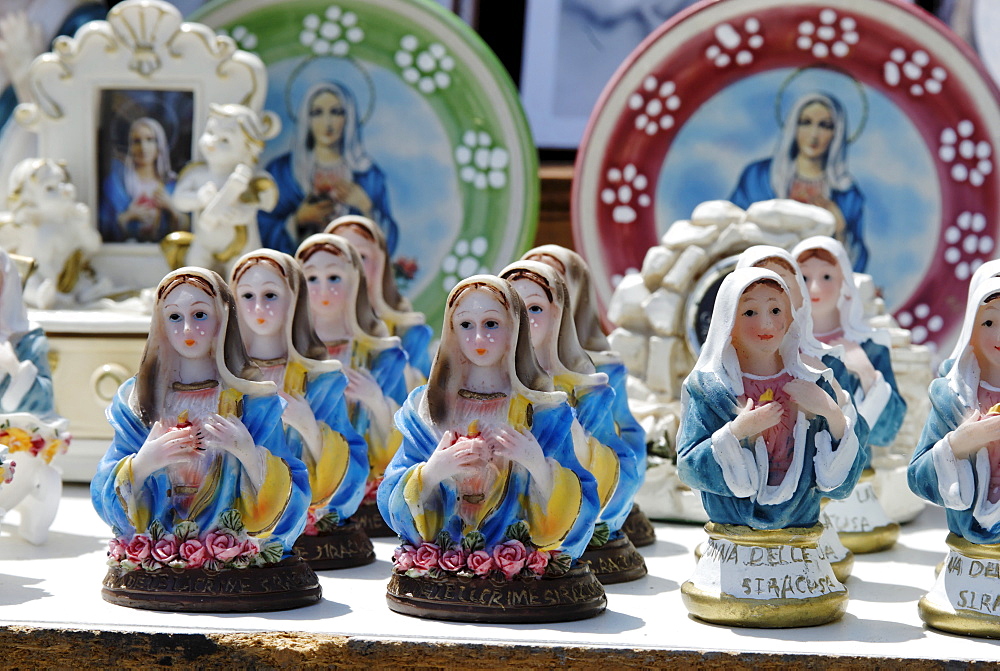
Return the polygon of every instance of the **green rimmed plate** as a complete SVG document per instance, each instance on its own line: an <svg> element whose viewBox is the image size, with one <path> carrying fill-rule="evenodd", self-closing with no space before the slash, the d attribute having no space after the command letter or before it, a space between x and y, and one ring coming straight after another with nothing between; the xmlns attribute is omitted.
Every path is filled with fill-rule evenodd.
<svg viewBox="0 0 1000 671"><path fill-rule="evenodd" d="M282 133L266 146L261 164L290 168L284 173L272 169L279 186L294 194L296 174L308 174L307 160L295 158L303 143L297 119L307 91L315 84L334 80L353 95L361 157L354 171L373 203L383 203L399 231L393 257L401 288L436 330L440 327L446 294L459 279L480 272L495 272L525 251L533 240L537 222L539 189L537 154L515 86L494 54L467 25L432 1L415 0L217 0L189 17L233 37L240 48L256 53L268 67L269 84L265 108L282 118Z"/></svg>

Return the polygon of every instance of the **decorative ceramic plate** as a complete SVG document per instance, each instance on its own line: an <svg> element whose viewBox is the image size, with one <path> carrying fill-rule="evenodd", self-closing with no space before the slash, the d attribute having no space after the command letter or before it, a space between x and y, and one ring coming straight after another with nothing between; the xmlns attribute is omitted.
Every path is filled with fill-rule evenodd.
<svg viewBox="0 0 1000 671"><path fill-rule="evenodd" d="M792 197L838 210L857 270L871 273L889 308L917 342L944 343L962 316L969 277L977 266L994 255L997 244L1000 186L995 147L1000 131L1000 107L995 86L971 51L940 22L918 9L896 0L724 0L701 4L667 22L632 53L605 90L592 118L577 160L572 207L575 244L593 268L602 301L607 302L618 277L641 264L645 253L674 221L688 218L697 204L709 200L731 200L744 207L751 201L775 198L776 185L793 183ZM816 93L825 93L829 113L823 177L810 183L799 178L787 156L808 143L805 110Z"/></svg>
<svg viewBox="0 0 1000 671"><path fill-rule="evenodd" d="M265 108L281 116L282 134L268 143L261 161L265 166L285 155L286 172L274 175L281 189L295 176L310 172L300 157L308 111L301 109L313 86L333 81L353 99L353 105L340 105L344 125L358 128L353 139L343 136L354 148L354 175L373 203L389 211L399 234L393 258L402 290L438 329L447 293L460 278L479 272L496 272L533 242L538 206L537 155L515 87L495 55L465 23L433 2L416 0L224 0L207 5L190 18L233 36L240 48L256 53L268 67L269 84Z"/></svg>

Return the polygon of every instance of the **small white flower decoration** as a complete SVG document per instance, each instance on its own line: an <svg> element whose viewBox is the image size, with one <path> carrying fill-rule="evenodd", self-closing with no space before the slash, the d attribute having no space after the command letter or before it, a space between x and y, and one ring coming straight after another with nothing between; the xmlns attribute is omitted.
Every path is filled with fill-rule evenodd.
<svg viewBox="0 0 1000 671"><path fill-rule="evenodd" d="M983 184L987 175L991 174L993 167L991 158L992 154L991 144L985 140L974 141L976 129L972 121L964 120L958 123L955 128L945 128L942 132L940 138L941 145L938 151L938 156L943 162L952 164L950 174L956 182L968 182L977 188Z"/></svg>
<svg viewBox="0 0 1000 671"><path fill-rule="evenodd" d="M248 51L253 51L259 43L257 35L252 34L245 26L239 25L233 28L231 32L223 30L216 31L221 35L228 35L235 41L240 49Z"/></svg>
<svg viewBox="0 0 1000 671"><path fill-rule="evenodd" d="M798 27L798 37L795 44L802 50L810 52L816 58L825 58L830 55L841 58L845 57L849 52L851 46L857 44L859 40L859 35L857 31L857 22L852 17L839 17L833 9L826 8L819 12L818 22L804 21Z"/></svg>
<svg viewBox="0 0 1000 671"><path fill-rule="evenodd" d="M480 236L471 240L461 239L457 241L453 249L444 259L442 263L442 269L445 275L442 281L442 286L445 291L449 291L461 280L475 274L490 272L483 264L483 259L489 248L488 240L484 237Z"/></svg>
<svg viewBox="0 0 1000 671"><path fill-rule="evenodd" d="M622 169L610 168L607 173L606 178L608 185L601 191L600 198L605 205L614 206L612 212L612 220L621 224L628 224L634 222L638 215L635 207L646 208L651 204L651 197L646 191L649 186L649 181L646 176L638 172L635 164L628 164Z"/></svg>
<svg viewBox="0 0 1000 671"><path fill-rule="evenodd" d="M348 54L351 46L362 41L365 36L364 30L358 25L358 15L351 11L344 11L340 6L332 5L325 10L322 18L315 14L309 14L303 20L303 29L299 36L301 45L311 49L316 55L325 55L344 56Z"/></svg>
<svg viewBox="0 0 1000 671"><path fill-rule="evenodd" d="M760 33L761 25L758 19L751 17L743 21L742 30L729 23L723 23L716 27L714 33L716 41L706 49L705 55L716 67L723 68L734 62L739 66L746 66L753 62L753 51L759 49L764 43L764 38Z"/></svg>
<svg viewBox="0 0 1000 671"><path fill-rule="evenodd" d="M932 66L929 54L923 50L917 50L909 55L904 48L895 48L890 55L890 60L886 61L883 67L883 76L886 83L891 86L908 86L912 96L941 93L943 83L947 78L947 72L943 67L936 65Z"/></svg>
<svg viewBox="0 0 1000 671"><path fill-rule="evenodd" d="M506 149L500 146L495 146L492 138L487 132L468 130L463 135L461 144L455 150L455 157L460 168L458 173L463 182L472 184L476 189L484 189L488 187L499 189L507 185L507 169L509 162L509 155Z"/></svg>
<svg viewBox="0 0 1000 671"><path fill-rule="evenodd" d="M908 311L901 311L895 315L898 322L902 327L910 330L911 341L915 344L919 344L925 342L931 332L935 333L941 330L944 325L944 320L942 316L933 314L930 305L921 303L914 307L912 313Z"/></svg>
<svg viewBox="0 0 1000 671"><path fill-rule="evenodd" d="M447 89L451 83L451 72L455 66L455 60L439 42L432 43L422 50L418 39L412 35L406 35L400 39L400 50L395 53L394 58L396 65L400 68L403 79L425 94L430 94L437 90Z"/></svg>
<svg viewBox="0 0 1000 671"><path fill-rule="evenodd" d="M654 135L661 129L665 130L674 126L675 120L671 112L675 112L680 108L681 100L676 93L676 86L672 80L661 83L653 76L648 76L643 82L640 88L630 96L627 102L628 107L634 111L638 112L634 122L637 130L643 131L650 136Z"/></svg>
<svg viewBox="0 0 1000 671"><path fill-rule="evenodd" d="M995 240L986 232L987 220L983 213L964 211L958 216L954 225L948 227L944 233L944 240L947 246L944 253L944 261L953 266L956 279L964 281L969 279L983 259L990 258L995 246Z"/></svg>

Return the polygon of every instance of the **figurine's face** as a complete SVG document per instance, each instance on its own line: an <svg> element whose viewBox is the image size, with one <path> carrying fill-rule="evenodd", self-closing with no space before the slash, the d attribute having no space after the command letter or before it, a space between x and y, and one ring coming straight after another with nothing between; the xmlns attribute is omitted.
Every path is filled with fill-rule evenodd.
<svg viewBox="0 0 1000 671"><path fill-rule="evenodd" d="M995 300L981 306L978 310L972 334L971 344L981 367L986 368L986 364L993 368L1000 367L1000 301Z"/></svg>
<svg viewBox="0 0 1000 671"><path fill-rule="evenodd" d="M355 270L345 257L338 256L325 251L319 251L312 255L303 265L303 271L306 279L311 311L316 315L331 315L342 312L347 306L347 302L352 295L357 281Z"/></svg>
<svg viewBox="0 0 1000 671"><path fill-rule="evenodd" d="M825 156L832 140L834 131L834 122L833 115L830 109L821 103L815 102L808 105L801 111L797 123L796 139L799 153L808 158L820 158Z"/></svg>
<svg viewBox="0 0 1000 671"><path fill-rule="evenodd" d="M375 242L369 239L353 228L347 226L338 228L336 234L346 239L353 245L360 255L370 297L372 297L376 290L381 287L382 278L385 262L385 257Z"/></svg>
<svg viewBox="0 0 1000 671"><path fill-rule="evenodd" d="M777 352L791 323L790 303L787 295L775 286L767 284L756 284L743 293L739 301L731 339L738 353L748 352L769 354Z"/></svg>
<svg viewBox="0 0 1000 671"><path fill-rule="evenodd" d="M813 315L817 317L825 316L836 310L843 282L843 274L839 265L830 263L817 257L813 257L803 262L799 263L810 297Z"/></svg>
<svg viewBox="0 0 1000 671"><path fill-rule="evenodd" d="M199 147L209 165L237 163L248 159L243 133L236 119L218 116L210 116L208 120L204 131L199 139Z"/></svg>
<svg viewBox="0 0 1000 671"><path fill-rule="evenodd" d="M45 166L32 178L35 183L33 202L38 206L41 213L45 214L50 211L49 206L56 206L68 201L73 202L76 197L75 187L70 183L66 174L60 169L49 166ZM60 207L58 211L62 211Z"/></svg>
<svg viewBox="0 0 1000 671"><path fill-rule="evenodd" d="M153 164L157 158L158 150L156 135L152 128L143 123L133 125L129 134L129 151L134 163L138 166L145 166Z"/></svg>
<svg viewBox="0 0 1000 671"><path fill-rule="evenodd" d="M784 264L780 264L770 259L766 259L755 267L771 270L779 275L789 289L789 294L792 305L796 310L801 307L803 298L799 286L798 280L795 274L789 270Z"/></svg>
<svg viewBox="0 0 1000 671"><path fill-rule="evenodd" d="M256 264L241 275L236 287L236 298L241 324L257 335L272 336L280 333L286 322L290 317L290 307L292 303L291 291L283 279L273 267L267 264Z"/></svg>
<svg viewBox="0 0 1000 671"><path fill-rule="evenodd" d="M309 109L309 116L310 130L317 145L330 146L340 141L342 136L345 122L346 109L340 99L331 92L323 92L312 99Z"/></svg>
<svg viewBox="0 0 1000 671"><path fill-rule="evenodd" d="M495 295L485 290L475 289L463 295L451 316L451 324L457 336L462 354L472 363L477 366L492 367L500 363L512 342L512 329L506 311Z"/></svg>
<svg viewBox="0 0 1000 671"><path fill-rule="evenodd" d="M212 298L202 290L186 283L172 290L164 299L159 308L169 344L184 358L195 359L206 357L211 354L220 323Z"/></svg>
<svg viewBox="0 0 1000 671"><path fill-rule="evenodd" d="M536 350L549 347L552 340L557 334L561 316L561 310L559 306L549 300L542 287L529 279L523 278L511 283L524 302L527 310L530 327L532 344Z"/></svg>

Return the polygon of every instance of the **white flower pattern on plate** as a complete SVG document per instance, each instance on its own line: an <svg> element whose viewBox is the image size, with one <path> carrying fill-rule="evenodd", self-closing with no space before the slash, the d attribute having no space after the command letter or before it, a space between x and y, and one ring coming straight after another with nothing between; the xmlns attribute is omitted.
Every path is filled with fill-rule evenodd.
<svg viewBox="0 0 1000 671"><path fill-rule="evenodd" d="M680 108L681 100L676 93L676 86L673 81L666 81L661 84L655 77L650 76L645 78L640 88L630 96L627 103L629 108L638 112L635 121L636 129L644 132L648 135L654 135L661 129L665 130L674 126L675 120L671 112L675 112Z"/></svg>
<svg viewBox="0 0 1000 671"><path fill-rule="evenodd" d="M452 83L451 73L455 66L455 61L442 44L435 42L421 50L418 38L413 35L406 35L400 39L400 49L394 54L394 61L401 71L402 78L423 93L428 94L448 88Z"/></svg>
<svg viewBox="0 0 1000 671"><path fill-rule="evenodd" d="M957 182L966 182L976 187L982 186L987 175L991 174L993 167L991 158L992 154L991 144L985 140L975 141L976 129L972 121L962 120L953 128L946 128L941 132L940 139L941 144L938 150L938 156L941 161L951 164L950 175Z"/></svg>
<svg viewBox="0 0 1000 671"><path fill-rule="evenodd" d="M925 93L937 94L942 91L943 83L947 78L947 71L939 65L932 66L930 55L920 48L909 55L904 48L894 48L890 54L890 59L883 65L883 78L889 86L908 86L912 96L921 96Z"/></svg>
<svg viewBox="0 0 1000 671"><path fill-rule="evenodd" d="M751 17L743 21L743 32L729 23L722 23L716 27L714 33L716 41L706 49L705 56L717 67L721 68L729 66L733 62L740 66L745 66L753 63L753 51L759 49L764 43L764 38L760 33L761 25L758 19Z"/></svg>
<svg viewBox="0 0 1000 671"><path fill-rule="evenodd" d="M840 58L847 56L850 51L850 47L858 43L859 39L856 20L848 16L838 18L837 14L833 9L825 8L820 11L818 21L805 21L799 24L796 44L800 50L808 51L815 57L821 59L831 55Z"/></svg>
<svg viewBox="0 0 1000 671"><path fill-rule="evenodd" d="M326 9L322 18L312 13L303 18L303 28L299 37L301 44L312 50L317 55L346 56L350 51L351 45L359 43L365 38L364 30L358 25L358 16L352 11L344 11L340 6L332 5Z"/></svg>
<svg viewBox="0 0 1000 671"><path fill-rule="evenodd" d="M630 224L638 218L636 207L646 208L651 204L651 197L646 191L650 185L647 177L639 172L635 165L630 163L620 169L611 167L607 172L606 176L607 186L600 192L600 199L606 205L613 206L612 213L612 221L621 224Z"/></svg>
<svg viewBox="0 0 1000 671"><path fill-rule="evenodd" d="M471 240L461 239L457 241L453 249L444 259L442 263L442 270L444 274L442 286L445 291L449 291L461 280L475 274L490 272L483 264L483 260L489 249L489 243L486 237L478 236Z"/></svg>
<svg viewBox="0 0 1000 671"><path fill-rule="evenodd" d="M471 184L477 189L482 190L488 188L501 189L507 185L507 169L509 162L509 154L506 149L500 146L495 146L491 136L483 131L468 130L463 134L461 143L455 150L455 159L459 166L459 175L462 181Z"/></svg>

